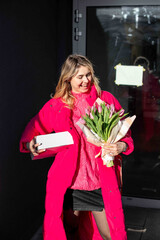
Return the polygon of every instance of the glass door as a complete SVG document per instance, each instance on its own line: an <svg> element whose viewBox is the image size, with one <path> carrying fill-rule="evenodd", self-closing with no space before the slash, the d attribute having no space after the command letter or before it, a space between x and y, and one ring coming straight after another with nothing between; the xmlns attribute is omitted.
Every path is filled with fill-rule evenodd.
<svg viewBox="0 0 160 240"><path fill-rule="evenodd" d="M126 112L129 112L130 116L135 114L137 117L132 127L132 134L135 144L135 151L129 156L123 156L123 196L129 198L140 198L160 200L160 183L159 179L160 173L160 3L153 1L151 6L147 0L142 2L134 1L114 1L114 5L111 1L95 1L74 1L73 8L73 52L87 55L93 63L95 67L96 74L99 78L101 83L101 88L110 92L117 97ZM126 85L115 85L115 67L117 64L128 65L142 65L145 69L143 76L143 85L139 87Z"/></svg>

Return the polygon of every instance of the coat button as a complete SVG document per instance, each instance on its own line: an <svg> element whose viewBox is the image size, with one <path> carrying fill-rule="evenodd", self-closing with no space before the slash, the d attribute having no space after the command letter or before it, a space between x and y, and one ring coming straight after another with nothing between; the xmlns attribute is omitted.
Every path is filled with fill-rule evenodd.
<svg viewBox="0 0 160 240"><path fill-rule="evenodd" d="M52 107L52 105L49 106Z"/></svg>
<svg viewBox="0 0 160 240"><path fill-rule="evenodd" d="M72 129L72 127L69 128Z"/></svg>

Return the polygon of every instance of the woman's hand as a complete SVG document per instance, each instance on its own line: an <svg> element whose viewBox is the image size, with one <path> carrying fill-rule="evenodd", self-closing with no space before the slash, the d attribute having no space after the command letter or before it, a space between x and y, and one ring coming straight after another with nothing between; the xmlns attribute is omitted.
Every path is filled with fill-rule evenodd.
<svg viewBox="0 0 160 240"><path fill-rule="evenodd" d="M27 142L27 147L30 152L35 156L37 156L41 153L47 150L44 149L38 150L38 148L37 147L41 144L37 143L36 142L36 138L33 138L28 144Z"/></svg>
<svg viewBox="0 0 160 240"><path fill-rule="evenodd" d="M125 151L127 147L127 144L124 142L119 142L115 143L104 143L102 146L103 150L103 154L108 154L112 156L116 156Z"/></svg>

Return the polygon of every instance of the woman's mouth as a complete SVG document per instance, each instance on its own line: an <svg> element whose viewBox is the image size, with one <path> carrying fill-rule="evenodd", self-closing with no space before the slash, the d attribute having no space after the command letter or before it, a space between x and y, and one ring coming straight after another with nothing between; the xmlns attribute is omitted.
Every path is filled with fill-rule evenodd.
<svg viewBox="0 0 160 240"><path fill-rule="evenodd" d="M88 88L88 85L80 85L80 87L87 88Z"/></svg>

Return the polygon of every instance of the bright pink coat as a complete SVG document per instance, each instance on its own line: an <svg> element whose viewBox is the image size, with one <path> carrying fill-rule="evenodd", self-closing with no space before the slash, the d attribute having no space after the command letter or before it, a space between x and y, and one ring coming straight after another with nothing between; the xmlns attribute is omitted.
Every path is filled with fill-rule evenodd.
<svg viewBox="0 0 160 240"><path fill-rule="evenodd" d="M66 189L70 187L76 168L77 158L80 146L80 138L78 133L73 124L71 117L72 110L65 107L63 102L59 99L50 99L43 107L37 115L29 122L24 131L20 143L20 152L28 152L26 149L26 142L30 142L33 137L37 135L50 133L54 131L56 132L69 131L74 139L74 145L73 145L62 151L57 153L54 161L48 173L48 176L46 188L45 213L44 222L44 240L67 240L63 224L63 200ZM126 240L127 238L125 229L123 209L122 210L121 194L119 190L118 182L116 173L117 166L108 168L103 165L101 157L96 160L98 161L102 192L105 208L107 219L109 226L112 240ZM102 240L94 221L92 214L89 212L82 212L79 229L80 240ZM119 110L121 107L117 99L112 96L109 92L103 91L101 93L101 99L109 104L114 103L116 110ZM129 155L134 149L133 141L129 133L121 140L128 144L128 148L124 154ZM87 100L90 106L92 106L98 96L94 85ZM99 148L97 146L97 153L99 152Z"/></svg>

